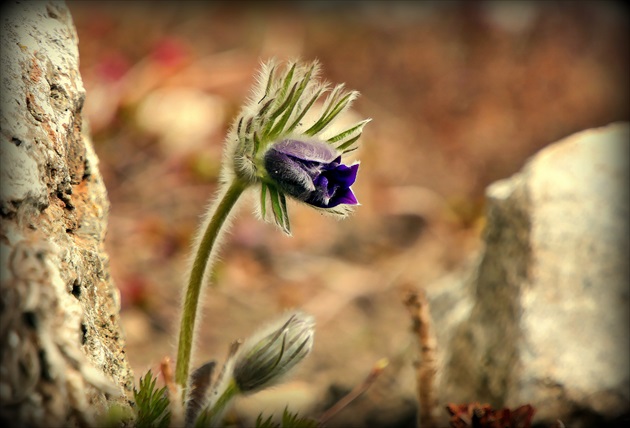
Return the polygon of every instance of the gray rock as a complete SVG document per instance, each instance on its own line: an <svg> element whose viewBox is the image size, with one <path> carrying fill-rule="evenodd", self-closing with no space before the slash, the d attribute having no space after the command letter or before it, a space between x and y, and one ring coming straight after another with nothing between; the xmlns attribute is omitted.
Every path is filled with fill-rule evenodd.
<svg viewBox="0 0 630 428"><path fill-rule="evenodd" d="M119 323L119 294L109 275L108 260L104 247L109 202L89 135L84 131L82 110L85 93L78 66L79 62L76 32L68 9L63 2L23 2L3 5L1 49L2 53L0 171L0 266L2 291L0 295L0 420L14 426L99 426L98 414L115 401L124 406L133 386L133 376L123 349L124 342Z"/></svg>
<svg viewBox="0 0 630 428"><path fill-rule="evenodd" d="M536 408L536 421L561 420L574 426L584 426L616 417L630 410L629 270L628 199L630 129L628 123L616 123L605 127L580 132L546 148L530 160L519 174L491 185L487 191L488 203L484 250L469 280L454 288L468 304L460 304L456 319L463 321L445 331L437 331L442 350L442 362L439 391L442 402L486 402L496 407L514 407L529 403ZM434 294L431 298L436 327L449 313L436 311L434 305L445 297Z"/></svg>

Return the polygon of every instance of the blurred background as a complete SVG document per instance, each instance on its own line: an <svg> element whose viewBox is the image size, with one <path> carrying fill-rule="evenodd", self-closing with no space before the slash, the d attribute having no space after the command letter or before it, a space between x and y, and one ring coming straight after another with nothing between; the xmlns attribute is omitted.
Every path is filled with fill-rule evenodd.
<svg viewBox="0 0 630 428"><path fill-rule="evenodd" d="M617 2L498 2L464 1L405 2L331 1L261 3L233 2L68 2L78 33L82 77L87 93L85 110L111 203L107 241L112 276L122 295L122 319L129 360L137 378L175 352L180 298L186 279L191 238L216 187L225 132L248 92L260 62L271 57L320 59L325 79L362 92L347 119L373 117L354 156L362 161L355 192L362 204L351 218L339 222L293 202L289 207L293 234L290 238L252 216L251 204L241 211L222 250L213 280L203 302L195 366L212 359L222 362L233 339L243 338L288 308L304 308L318 320L314 352L287 384L274 390L274 398L256 397L238 404L234 419L248 413L248 406L269 413L288 404L317 415L362 381L379 358L387 357L391 363L370 390L344 412L360 414L377 426L415 426L413 362L416 350L410 319L402 302L404 286L427 287L445 275L461 269L478 255L484 222L484 189L493 181L513 175L539 149L575 132L629 118L628 15Z"/></svg>

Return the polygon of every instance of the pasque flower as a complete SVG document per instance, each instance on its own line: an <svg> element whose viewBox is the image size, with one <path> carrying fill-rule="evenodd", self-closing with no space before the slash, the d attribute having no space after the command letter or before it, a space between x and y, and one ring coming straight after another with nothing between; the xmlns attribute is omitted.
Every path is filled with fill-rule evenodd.
<svg viewBox="0 0 630 428"><path fill-rule="evenodd" d="M264 220L271 211L274 221L288 234L290 230L285 195L333 215L346 216L358 202L350 187L355 182L359 166L358 162L348 165L342 163L342 156L357 148L357 142L368 119L361 121L341 130L335 124L335 120L347 109L358 95L357 91L346 91L342 83L329 91L329 85L318 80L319 65L316 61L309 64L290 62L281 73L278 64L272 61L263 65L249 102L245 105L228 136L229 145L226 154L231 168L225 173L249 183L260 185L260 198L259 213ZM329 92L318 114L313 114L314 105L327 92Z"/></svg>
<svg viewBox="0 0 630 428"><path fill-rule="evenodd" d="M281 65L272 60L263 64L249 99L244 105L227 134L220 185L215 200L209 205L195 241L190 275L183 302L177 355L176 380L185 393L189 383L189 372L197 312L204 282L217 253L217 249L244 192L254 189L259 192L258 212L261 218L275 222L285 233L291 234L286 200L287 196L323 212L342 217L348 214L358 202L351 187L357 178L359 162L349 163L343 159L346 154L355 150L364 127L371 119L366 119L345 127L339 127L336 120L350 107L358 92L345 90L343 83L333 87L319 79L320 66L318 62L305 63L294 61ZM310 349L309 332L293 336L296 325L307 326L308 322L297 316L287 321L286 329L267 338L269 347L253 348L245 360L254 362L234 371L235 390L250 391L263 387L302 358L305 349ZM271 350L282 350L276 361Z"/></svg>

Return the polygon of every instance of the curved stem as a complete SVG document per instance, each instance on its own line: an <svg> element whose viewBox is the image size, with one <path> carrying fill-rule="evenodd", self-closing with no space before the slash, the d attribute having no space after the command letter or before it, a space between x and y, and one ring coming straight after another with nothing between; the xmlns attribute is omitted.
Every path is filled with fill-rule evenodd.
<svg viewBox="0 0 630 428"><path fill-rule="evenodd" d="M204 275L213 249L221 228L238 199L248 185L242 181L235 179L219 200L199 243L193 264L182 310L176 367L176 381L182 388L184 392L187 386L194 330L199 299Z"/></svg>
<svg viewBox="0 0 630 428"><path fill-rule="evenodd" d="M216 426L220 419L224 413L228 405L232 400L235 397L240 393L240 391L235 381L232 378L227 385L225 389L214 404L208 411L208 416L211 423L209 426Z"/></svg>

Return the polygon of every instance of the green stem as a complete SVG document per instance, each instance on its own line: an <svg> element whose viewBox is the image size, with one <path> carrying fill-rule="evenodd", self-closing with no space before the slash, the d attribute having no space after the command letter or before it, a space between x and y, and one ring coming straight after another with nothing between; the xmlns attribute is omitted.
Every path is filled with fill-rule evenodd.
<svg viewBox="0 0 630 428"><path fill-rule="evenodd" d="M240 391L235 381L231 379L226 388L209 411L210 420L216 423L217 421L213 421L222 415L226 407L230 402Z"/></svg>
<svg viewBox="0 0 630 428"><path fill-rule="evenodd" d="M187 386L194 330L198 305L203 279L212 251L220 230L234 205L247 186L243 181L235 179L220 200L206 228L199 244L193 264L182 310L176 367L176 381L182 388L184 392Z"/></svg>

